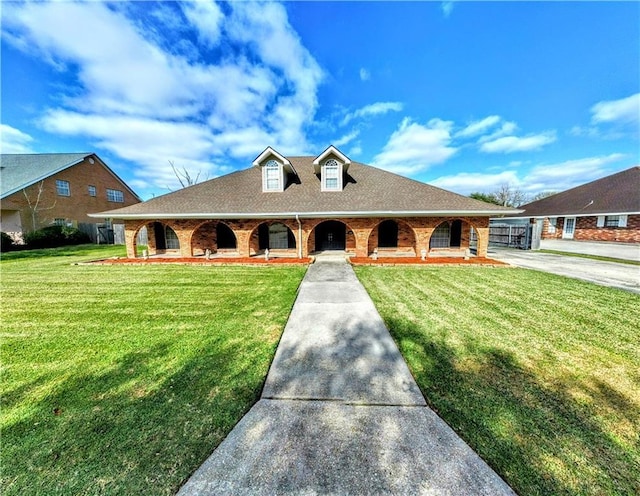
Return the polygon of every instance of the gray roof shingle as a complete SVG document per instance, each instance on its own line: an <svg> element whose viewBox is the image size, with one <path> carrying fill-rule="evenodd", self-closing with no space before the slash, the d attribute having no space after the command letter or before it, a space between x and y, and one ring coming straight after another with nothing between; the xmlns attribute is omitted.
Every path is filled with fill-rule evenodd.
<svg viewBox="0 0 640 496"><path fill-rule="evenodd" d="M1 180L0 191L0 198L3 198L80 162L93 153L54 153L52 154L0 154L0 176Z"/></svg>
<svg viewBox="0 0 640 496"><path fill-rule="evenodd" d="M575 215L577 216L611 214L640 213L640 166L635 166L631 168L565 191L519 207L525 211L513 217L539 217Z"/></svg>
<svg viewBox="0 0 640 496"><path fill-rule="evenodd" d="M344 179L344 187L342 191L333 192L321 191L320 177L314 173L313 161L314 157L288 157L297 173L282 192L263 192L261 171L257 166L242 170L204 182L128 207L100 213L100 217L127 218L218 218L291 217L297 214L303 217L321 216L336 217L390 215L445 215L449 214L497 216L518 211L479 201L357 162L352 162Z"/></svg>

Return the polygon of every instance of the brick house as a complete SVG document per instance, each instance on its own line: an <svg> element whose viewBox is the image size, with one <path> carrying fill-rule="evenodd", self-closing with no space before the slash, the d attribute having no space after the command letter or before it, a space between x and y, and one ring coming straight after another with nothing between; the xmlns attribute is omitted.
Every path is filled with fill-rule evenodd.
<svg viewBox="0 0 640 496"><path fill-rule="evenodd" d="M128 206L142 201L95 153L62 153L58 154L0 154L1 199L0 230L7 233L20 243L23 233L49 225L56 224L73 226L105 223L105 218L99 219L89 217L87 213L112 209L117 206Z"/></svg>
<svg viewBox="0 0 640 496"><path fill-rule="evenodd" d="M523 218L535 223L542 222L541 239L570 239L584 241L596 241L630 243L640 243L640 165L528 204L518 207L524 211L510 218Z"/></svg>
<svg viewBox="0 0 640 496"><path fill-rule="evenodd" d="M483 258L487 251L489 217L518 211L481 202L351 160L336 148L331 146L318 156L286 157L269 147L256 158L251 167L131 206L95 214L125 221L127 254L130 259L141 255L137 242L139 231L146 229L149 255L172 253L185 257L201 256L207 253L246 257L262 254L268 249L272 255L305 257L314 252L328 250L345 250L348 254L363 258L372 254L416 257L423 254L459 255L472 250Z"/></svg>

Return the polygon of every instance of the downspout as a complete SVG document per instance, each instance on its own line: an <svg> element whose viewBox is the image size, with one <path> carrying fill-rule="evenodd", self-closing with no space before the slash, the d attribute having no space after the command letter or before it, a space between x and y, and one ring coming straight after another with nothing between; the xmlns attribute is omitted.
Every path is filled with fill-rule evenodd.
<svg viewBox="0 0 640 496"><path fill-rule="evenodd" d="M299 216L296 212L295 217L298 224L298 252L298 256L301 260L302 256L302 226L299 217Z"/></svg>

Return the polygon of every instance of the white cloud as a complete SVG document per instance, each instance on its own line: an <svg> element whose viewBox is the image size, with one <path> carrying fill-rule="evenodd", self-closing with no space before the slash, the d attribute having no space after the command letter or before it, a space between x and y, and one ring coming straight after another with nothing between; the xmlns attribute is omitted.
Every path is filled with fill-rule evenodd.
<svg viewBox="0 0 640 496"><path fill-rule="evenodd" d="M363 152L362 148L360 144L357 144L351 148L347 154L349 157L353 157L361 155Z"/></svg>
<svg viewBox="0 0 640 496"><path fill-rule="evenodd" d="M607 166L625 158L625 155L618 153L614 153L606 156L599 156L570 160L558 163L545 165L541 164L533 167L525 177L524 180L529 191L562 191L604 176L608 174Z"/></svg>
<svg viewBox="0 0 640 496"><path fill-rule="evenodd" d="M179 4L186 17L198 30L198 36L201 42L210 47L217 45L220 40L222 23L224 16L219 6L214 1L200 0L199 1L185 2Z"/></svg>
<svg viewBox="0 0 640 496"><path fill-rule="evenodd" d="M19 154L20 153L34 153L29 144L34 140L31 136L11 126L4 124L0 124L0 149L1 153Z"/></svg>
<svg viewBox="0 0 640 496"><path fill-rule="evenodd" d="M438 187L459 193L459 194L468 195L474 192L484 192L489 193L498 189L501 185L508 184L516 188L521 184L516 172L509 170L493 174L481 173L460 173L453 175L440 177L428 183Z"/></svg>
<svg viewBox="0 0 640 496"><path fill-rule="evenodd" d="M445 18L449 17L454 7L454 0L446 0L441 3L441 9Z"/></svg>
<svg viewBox="0 0 640 496"><path fill-rule="evenodd" d="M495 129L494 131L487 135L481 136L478 140L478 145L486 142L493 141L500 137L513 135L517 131L518 127L516 123L511 121L504 121L499 128Z"/></svg>
<svg viewBox="0 0 640 496"><path fill-rule="evenodd" d="M591 107L592 116L591 120L593 124L604 123L630 123L632 124L640 122L640 92L628 97L617 100L599 102Z"/></svg>
<svg viewBox="0 0 640 496"><path fill-rule="evenodd" d="M133 161L140 166L139 175L152 181L167 175L168 159L174 159L177 166L189 162L213 174L218 174L220 157L252 158L268 144L285 153L306 152L309 147L306 130L317 109L317 88L325 75L290 24L284 6L277 3L232 2L224 13L213 1L180 4L184 18L177 6L164 7L142 20L135 10L147 5L57 2L48 3L11 4L3 9L3 37L16 47L59 68L65 67L70 76L57 105L43 112L39 122L50 132L63 135L88 137L117 156ZM215 47L217 59L205 58L191 42L182 54L179 43L171 44L187 31L195 32L207 48Z"/></svg>
<svg viewBox="0 0 640 496"><path fill-rule="evenodd" d="M349 143L359 136L360 132L360 131L356 129L356 130L353 131L332 142L333 146L339 147L345 145Z"/></svg>
<svg viewBox="0 0 640 496"><path fill-rule="evenodd" d="M537 150L548 144L552 143L557 140L555 132L551 131L534 135L530 135L523 137L509 136L505 136L489 141L484 142L480 147L480 151L487 153L508 153Z"/></svg>
<svg viewBox="0 0 640 496"><path fill-rule="evenodd" d="M470 137L475 136L481 134L485 132L496 125L501 121L501 117L497 115L492 115L478 121L475 121L469 124L463 129L457 133L456 132L456 137Z"/></svg>
<svg viewBox="0 0 640 496"><path fill-rule="evenodd" d="M490 193L496 191L503 185L508 185L532 196L540 192L557 191L563 191L605 176L612 172L606 167L625 158L623 154L615 153L610 155L590 157L551 164L540 164L527 171L511 169L511 165L504 171L493 173L462 173L440 177L429 183L436 186L466 195L476 192Z"/></svg>
<svg viewBox="0 0 640 496"><path fill-rule="evenodd" d="M370 80L371 74L370 76L370 72L366 69L364 68L360 68L359 73L360 78L362 81L366 81Z"/></svg>
<svg viewBox="0 0 640 496"><path fill-rule="evenodd" d="M427 169L431 166L445 161L456 153L457 149L450 146L452 122L432 119L425 125L412 122L409 118L405 118L397 130L393 133L381 152L373 160L373 165L394 172L402 174L413 174Z"/></svg>
<svg viewBox="0 0 640 496"><path fill-rule="evenodd" d="M392 111L397 112L402 111L404 105L400 102L377 102L366 106L365 106L345 115L341 123L342 126L347 125L352 119L384 114Z"/></svg>

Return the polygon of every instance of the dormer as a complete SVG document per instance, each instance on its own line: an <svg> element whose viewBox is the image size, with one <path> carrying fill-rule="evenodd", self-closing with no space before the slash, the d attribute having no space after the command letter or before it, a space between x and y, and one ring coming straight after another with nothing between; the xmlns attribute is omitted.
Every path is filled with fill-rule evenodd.
<svg viewBox="0 0 640 496"><path fill-rule="evenodd" d="M351 162L349 158L332 145L331 145L313 161L314 168L314 172L321 177L321 191L342 191L343 187L343 175L346 173Z"/></svg>
<svg viewBox="0 0 640 496"><path fill-rule="evenodd" d="M282 192L286 188L288 181L290 175L298 175L289 160L270 147L267 147L253 162L253 166L261 168L262 174L262 192Z"/></svg>

